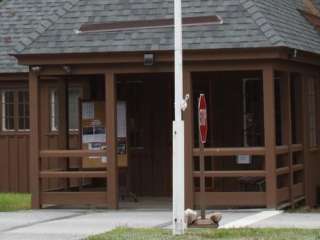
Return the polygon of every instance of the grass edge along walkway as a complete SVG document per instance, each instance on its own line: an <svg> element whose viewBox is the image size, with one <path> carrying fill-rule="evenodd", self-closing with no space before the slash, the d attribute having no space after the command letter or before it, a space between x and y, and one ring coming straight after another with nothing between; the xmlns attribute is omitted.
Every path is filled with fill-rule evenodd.
<svg viewBox="0 0 320 240"><path fill-rule="evenodd" d="M6 212L22 210L27 210L31 208L31 196L30 194L16 193L0 193L0 212Z"/></svg>
<svg viewBox="0 0 320 240"><path fill-rule="evenodd" d="M231 240L280 240L320 240L320 229L251 229L247 228L239 229L211 229L206 230L200 229L196 229L188 230L184 236L179 236L173 237L170 230L152 228L150 229L136 229L120 227L112 231L99 235L89 237L87 240L207 240L211 239L226 240L226 239Z"/></svg>

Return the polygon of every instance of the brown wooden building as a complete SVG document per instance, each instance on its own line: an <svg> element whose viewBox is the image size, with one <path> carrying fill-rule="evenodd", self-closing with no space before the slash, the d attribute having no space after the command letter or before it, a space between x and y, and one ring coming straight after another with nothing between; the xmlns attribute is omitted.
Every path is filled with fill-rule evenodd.
<svg viewBox="0 0 320 240"><path fill-rule="evenodd" d="M0 11L13 12L8 16L0 13L0 17L15 22L17 30L26 19L18 16L28 16L29 32L18 32L10 38L9 23L3 45L13 49L0 54L7 69L1 68L1 133L0 140L1 160L0 191L31 191L34 208L56 205L100 205L118 209L120 198L130 192L139 197L171 197L172 167L173 75L173 54L172 1L134 1L129 3L125 1L56 1L54 6L46 6L44 0L30 5L34 11L43 13L41 20L32 20L23 7L14 5L8 0L0 6ZM187 207L197 207L199 203L199 154L197 120L197 99L201 92L206 95L208 104L209 132L205 152L206 205L213 207L257 207L280 208L303 202L314 207L319 201L320 135L320 17L317 1L272 1L230 0L188 1L184 2L184 93L190 94L189 107L184 114L186 154L185 163ZM17 59L18 65L13 61L13 56Z"/></svg>

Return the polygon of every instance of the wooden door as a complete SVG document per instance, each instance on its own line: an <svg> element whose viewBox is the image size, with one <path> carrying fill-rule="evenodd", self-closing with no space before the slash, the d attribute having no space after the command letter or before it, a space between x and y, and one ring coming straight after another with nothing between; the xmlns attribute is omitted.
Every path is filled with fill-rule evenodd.
<svg viewBox="0 0 320 240"><path fill-rule="evenodd" d="M139 196L145 196L162 197L171 195L172 171L172 142L171 138L172 128L173 104L172 99L172 84L171 75L164 75L156 76L150 75L131 78L126 82L126 94L128 110L129 161L129 187L131 191Z"/></svg>

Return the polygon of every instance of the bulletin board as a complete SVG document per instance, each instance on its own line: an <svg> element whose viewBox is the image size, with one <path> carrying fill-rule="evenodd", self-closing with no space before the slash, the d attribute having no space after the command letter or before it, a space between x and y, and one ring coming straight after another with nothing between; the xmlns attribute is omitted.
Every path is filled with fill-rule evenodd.
<svg viewBox="0 0 320 240"><path fill-rule="evenodd" d="M105 101L81 101L80 117L81 129L81 143L82 149L95 150L104 150L107 148L106 143L106 138L107 136L105 122ZM127 141L127 136L126 103L121 101L117 103L117 161L118 167L128 167ZM92 156L82 158L82 167L85 169L90 169L105 168L108 160L106 156L100 157Z"/></svg>

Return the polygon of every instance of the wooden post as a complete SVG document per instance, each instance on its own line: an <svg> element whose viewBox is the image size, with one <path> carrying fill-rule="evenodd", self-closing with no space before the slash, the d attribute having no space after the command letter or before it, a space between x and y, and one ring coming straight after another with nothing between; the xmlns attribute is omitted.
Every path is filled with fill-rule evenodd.
<svg viewBox="0 0 320 240"><path fill-rule="evenodd" d="M290 173L289 174L289 187L290 199L289 199L292 207L294 207L293 186L293 163L292 142L292 125L291 104L291 84L290 73L286 72L281 75L281 79L282 101L282 108L281 108L283 115L282 129L284 142L283 143L288 146L288 165Z"/></svg>
<svg viewBox="0 0 320 240"><path fill-rule="evenodd" d="M59 79L58 82L58 87L57 92L59 108L58 107L59 117L58 127L59 137L59 149L65 150L68 149L68 141L69 143L68 134L68 101L67 96L68 86L67 88L68 83L67 83L66 79ZM69 170L69 158L63 158L63 167L67 170ZM64 186L66 190L69 189L70 185L70 179L66 179L64 182Z"/></svg>
<svg viewBox="0 0 320 240"><path fill-rule="evenodd" d="M114 73L108 71L105 75L105 107L106 121L106 125L107 157L107 162L108 160L107 169L107 192L109 207L112 209L118 209L118 180L117 157L116 149L117 145L117 137L116 128L117 130L116 121L116 106L117 102L116 89L116 82L115 78Z"/></svg>
<svg viewBox="0 0 320 240"><path fill-rule="evenodd" d="M38 209L41 207L40 198L40 190L39 167L39 133L40 135L39 126L39 83L38 74L30 68L29 73L29 90L30 112L30 158L29 162L30 172L30 189L32 196L32 209Z"/></svg>
<svg viewBox="0 0 320 240"><path fill-rule="evenodd" d="M184 113L185 129L185 207L193 209L194 205L194 201L193 166L193 129L194 125L193 124L193 102L192 83L192 79L191 72L185 71L184 74L184 96L188 93L190 97L188 103L188 107Z"/></svg>
<svg viewBox="0 0 320 240"><path fill-rule="evenodd" d="M309 122L308 101L308 79L306 74L303 74L301 78L301 89L302 101L301 105L302 119L302 136L303 150L304 170L304 187L306 199L306 205L312 207L315 205L314 202L310 189L311 189L312 184L310 180L310 176L312 175L312 171L310 162L309 145L310 145L309 140Z"/></svg>
<svg viewBox="0 0 320 240"><path fill-rule="evenodd" d="M200 157L199 155L200 167L200 205L201 215L201 219L205 219L206 217L206 212L205 187L205 178L204 174L205 172L205 168L204 149L204 145L201 140L199 135Z"/></svg>
<svg viewBox="0 0 320 240"><path fill-rule="evenodd" d="M268 208L277 208L277 186L276 163L276 145L275 122L275 98L274 71L272 66L268 64L263 70L263 95L264 103L264 129L265 143L266 153L265 158L266 180L266 200Z"/></svg>

